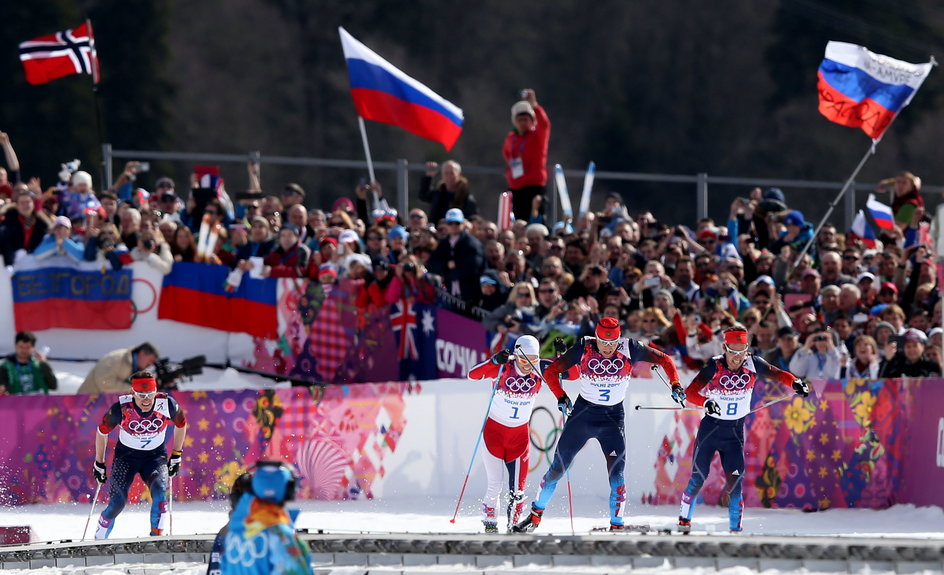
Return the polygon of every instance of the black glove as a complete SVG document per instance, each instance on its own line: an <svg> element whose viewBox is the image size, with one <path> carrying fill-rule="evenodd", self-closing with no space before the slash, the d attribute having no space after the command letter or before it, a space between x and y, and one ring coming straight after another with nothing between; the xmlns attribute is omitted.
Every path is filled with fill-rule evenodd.
<svg viewBox="0 0 944 575"><path fill-rule="evenodd" d="M720 416L721 412L720 405L716 401L712 399L708 399L704 404L705 410L708 415L715 415Z"/></svg>
<svg viewBox="0 0 944 575"><path fill-rule="evenodd" d="M678 383L672 385L671 390L672 399L678 403L683 407L685 406L686 395L683 389Z"/></svg>
<svg viewBox="0 0 944 575"><path fill-rule="evenodd" d="M507 364L511 355L511 353L507 349L503 349L495 354L491 359L493 363L501 365Z"/></svg>
<svg viewBox="0 0 944 575"><path fill-rule="evenodd" d="M555 354L559 356L564 354L568 348L565 341L561 337L557 337L554 341Z"/></svg>
<svg viewBox="0 0 944 575"><path fill-rule="evenodd" d="M178 451L173 451L171 456L168 461L168 473L169 477L173 477L179 473L181 465L182 452Z"/></svg>
<svg viewBox="0 0 944 575"><path fill-rule="evenodd" d="M93 465L93 473L94 477L100 484L104 484L107 479L107 472L106 465L101 462L95 461Z"/></svg>
<svg viewBox="0 0 944 575"><path fill-rule="evenodd" d="M793 390L799 395L803 397L808 397L810 390L809 385L804 381L800 379L795 379L792 384Z"/></svg>
<svg viewBox="0 0 944 575"><path fill-rule="evenodd" d="M558 408L565 417L569 417L573 411L573 406L571 401L565 392L562 396L558 397Z"/></svg>

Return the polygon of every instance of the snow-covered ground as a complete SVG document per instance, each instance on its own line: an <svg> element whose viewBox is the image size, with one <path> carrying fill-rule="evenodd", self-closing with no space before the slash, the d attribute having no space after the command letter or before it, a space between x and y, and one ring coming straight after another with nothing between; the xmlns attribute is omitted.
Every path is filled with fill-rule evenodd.
<svg viewBox="0 0 944 575"><path fill-rule="evenodd" d="M400 499L394 504L380 500L332 502L318 501L293 502L293 506L302 510L296 526L314 531L321 530L327 533L477 533L482 530L477 515L478 501L466 499L455 524L450 523L456 500L419 498ZM837 509L816 513L789 510L746 509L744 522L746 534L799 535L883 538L902 537L944 540L944 509L898 506L882 511ZM0 525L30 525L39 540L80 540L90 509L88 505L61 504L0 508ZM173 508L173 533L179 535L215 533L226 521L226 502L188 502L175 504ZM142 537L148 532L148 505L128 506L118 519L111 537L118 539ZM577 534L586 534L594 527L606 525L605 499L575 501L574 529ZM637 506L630 507L627 522L649 524L656 527L672 524L677 514L675 506ZM559 497L549 507L539 533L567 535L572 534L565 497ZM699 507L693 528L716 533L717 537L743 537L728 534L725 509ZM111 567L120 571L148 568L148 572L204 573L205 566L178 563L158 565L124 565ZM706 571L666 566L636 572L675 575L694 575ZM11 573L104 573L101 567L89 571L48 568ZM436 571L481 573L481 568L438 565ZM808 570L768 571L764 575L811 574ZM332 569L331 573L365 572L366 565L356 569L346 566L342 569ZM740 575L754 572L745 568L721 571L732 575ZM581 573L605 573L607 569L580 568ZM534 571L549 569L535 566ZM517 567L516 572L529 572Z"/></svg>

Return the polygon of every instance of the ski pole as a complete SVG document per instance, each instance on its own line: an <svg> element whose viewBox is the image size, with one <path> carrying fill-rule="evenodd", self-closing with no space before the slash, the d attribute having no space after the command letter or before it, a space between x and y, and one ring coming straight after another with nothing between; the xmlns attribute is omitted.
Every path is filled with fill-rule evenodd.
<svg viewBox="0 0 944 575"><path fill-rule="evenodd" d="M495 380L484 419L473 450L468 469L459 494L454 514L450 520L450 523L455 523L464 493L471 473L472 467L484 433L484 428L487 422L491 406L493 402L498 382L506 365L503 363Z"/></svg>
<svg viewBox="0 0 944 575"><path fill-rule="evenodd" d="M571 481L568 467L565 471L568 497L568 503L572 535L576 536L574 525L573 498L572 493ZM562 413L561 427L562 431L567 421L567 416Z"/></svg>
<svg viewBox="0 0 944 575"><path fill-rule="evenodd" d="M652 406L636 405L634 410L663 410L686 411L690 411L703 409L703 407L697 406L693 407L671 406Z"/></svg>
<svg viewBox="0 0 944 575"><path fill-rule="evenodd" d="M569 471L569 468L565 470L567 486L569 510L572 535L575 535L574 521L573 516L573 503L572 490ZM535 374L541 379L545 386L549 388L549 386L543 375L531 359L524 354L521 355L527 360ZM562 431L566 423L567 417L562 411L561 426ZM520 346L516 346L516 350L520 350Z"/></svg>
<svg viewBox="0 0 944 575"><path fill-rule="evenodd" d="M748 415L753 414L757 412L767 408L775 404L785 400L789 399L795 395L795 393L791 393L764 403L756 408L750 411Z"/></svg>
<svg viewBox="0 0 944 575"><path fill-rule="evenodd" d="M168 493L168 534L173 536L173 516L172 512L173 502L173 476L170 476L168 482L169 480Z"/></svg>
<svg viewBox="0 0 944 575"><path fill-rule="evenodd" d="M102 483L96 481L97 487L94 495L92 499L92 504L88 518L83 531L82 542L86 539L88 527L92 518L97 500L102 484Z"/></svg>

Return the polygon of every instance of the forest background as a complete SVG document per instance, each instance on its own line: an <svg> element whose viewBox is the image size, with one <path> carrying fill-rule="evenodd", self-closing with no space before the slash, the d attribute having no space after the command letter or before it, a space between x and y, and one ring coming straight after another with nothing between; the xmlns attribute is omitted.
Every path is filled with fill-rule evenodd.
<svg viewBox="0 0 944 575"><path fill-rule="evenodd" d="M44 185L53 184L61 163L78 157L99 183L102 141L117 149L244 154L262 151L264 191L278 193L284 183L295 180L308 191L307 206L328 208L335 197L349 194L366 171L265 165L265 155L362 160L364 156L338 33L340 25L380 55L464 110L464 130L452 152L389 125L366 123L375 162L407 158L412 165L452 158L465 165L502 168L501 144L510 127L510 108L522 88L533 88L552 121L549 163L582 170L591 159L603 171L843 181L871 144L863 132L830 123L817 112L816 72L829 39L861 44L876 52L919 64L944 53L944 4L931 0L892 3L881 0L738 0L662 2L614 0L474 1L206 0L32 0L6 3L0 37L0 76L6 79L0 100L0 130L10 133L26 176L41 176ZM872 183L907 168L931 184L939 182L944 73L935 69L911 103L890 128L858 180ZM103 79L95 96L88 76L72 76L34 87L26 83L17 52L18 42L79 25L86 16L93 22ZM647 208L668 222L694 224L694 185L597 181L594 206L602 205L603 191L620 191L633 210ZM504 181L500 176L470 176L472 189L487 217L494 218ZM786 190L788 202L814 217L823 213L836 190ZM172 175L181 187L193 166L182 162L151 162L153 168L139 180L148 189L160 175ZM744 186L712 186L710 215L723 221L732 198L748 193ZM246 190L245 167L234 163L222 166L230 193ZM378 172L381 183L394 190L393 173ZM925 195L932 206L942 200L937 193ZM575 197L581 184L574 179L569 183ZM415 189L420 172L412 172L411 187ZM100 109L102 128L97 129L96 106Z"/></svg>

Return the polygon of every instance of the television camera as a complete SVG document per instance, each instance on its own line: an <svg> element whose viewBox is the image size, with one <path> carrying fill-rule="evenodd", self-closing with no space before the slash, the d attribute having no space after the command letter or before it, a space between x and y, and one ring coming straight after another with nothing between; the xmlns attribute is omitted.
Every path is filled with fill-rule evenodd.
<svg viewBox="0 0 944 575"><path fill-rule="evenodd" d="M178 381L184 378L190 379L193 375L201 374L206 363L206 356L200 355L185 359L180 363L173 363L167 358L159 359L155 365L156 373L156 378L158 382L158 389L164 391L178 389Z"/></svg>

